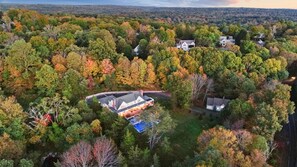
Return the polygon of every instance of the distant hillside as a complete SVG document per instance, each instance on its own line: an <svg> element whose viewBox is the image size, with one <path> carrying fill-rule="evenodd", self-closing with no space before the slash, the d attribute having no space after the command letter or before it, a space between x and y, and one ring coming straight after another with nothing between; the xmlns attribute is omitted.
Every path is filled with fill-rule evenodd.
<svg viewBox="0 0 297 167"><path fill-rule="evenodd" d="M244 8L170 8L148 7L121 6L117 6L81 5L77 6L73 5L31 5L9 4L0 4L0 10L5 11L11 8L23 8L37 11L42 13L51 14L65 13L69 14L82 15L119 15L129 17L146 17L156 19L165 19L170 22L208 23L220 24L223 23L230 23L253 24L283 20L297 21L297 10L287 9L266 9Z"/></svg>

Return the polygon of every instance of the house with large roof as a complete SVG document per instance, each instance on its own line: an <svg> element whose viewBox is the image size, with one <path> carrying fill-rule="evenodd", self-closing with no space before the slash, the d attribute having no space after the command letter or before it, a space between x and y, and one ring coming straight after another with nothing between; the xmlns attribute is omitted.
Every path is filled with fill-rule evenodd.
<svg viewBox="0 0 297 167"><path fill-rule="evenodd" d="M134 54L138 56L139 55L140 47L138 44L133 50L133 52L136 53Z"/></svg>
<svg viewBox="0 0 297 167"><path fill-rule="evenodd" d="M206 109L214 111L222 111L226 106L230 100L229 99L221 98L207 98L207 102Z"/></svg>
<svg viewBox="0 0 297 167"><path fill-rule="evenodd" d="M235 42L235 38L234 40L233 36L222 36L221 35L220 40L219 42L222 47L224 47L228 44L233 44L234 46Z"/></svg>
<svg viewBox="0 0 297 167"><path fill-rule="evenodd" d="M122 96L116 97L114 95L110 95L99 99L99 103L100 103L102 107L106 107L107 108L111 111L123 117L128 118L133 117L131 116L139 115L141 112L143 110L150 106L154 106L154 99L150 97L143 95L143 94L142 90L138 92L131 92L127 94Z"/></svg>
<svg viewBox="0 0 297 167"><path fill-rule="evenodd" d="M191 49L189 48L195 47L195 40L180 40L176 47L179 49L183 49L184 51L188 51Z"/></svg>
<svg viewBox="0 0 297 167"><path fill-rule="evenodd" d="M253 37L255 38L253 39L258 40L264 40L265 38L265 34L263 33L259 33Z"/></svg>
<svg viewBox="0 0 297 167"><path fill-rule="evenodd" d="M259 33L258 35L254 36L254 39L257 44L261 46L264 46L265 44L264 39L265 41L265 34L263 33Z"/></svg>

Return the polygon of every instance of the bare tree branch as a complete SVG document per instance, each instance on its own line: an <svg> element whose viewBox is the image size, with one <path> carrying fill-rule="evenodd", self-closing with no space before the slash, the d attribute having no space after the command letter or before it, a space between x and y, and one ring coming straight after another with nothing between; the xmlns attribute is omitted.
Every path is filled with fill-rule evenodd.
<svg viewBox="0 0 297 167"><path fill-rule="evenodd" d="M118 164L118 156L116 147L113 141L104 137L102 137L97 139L94 145L93 152L94 158L97 163L97 166L100 167L110 167L117 166Z"/></svg>
<svg viewBox="0 0 297 167"><path fill-rule="evenodd" d="M207 83L205 92L203 100L204 102L206 98L209 93L214 91L214 83L213 79L207 79Z"/></svg>
<svg viewBox="0 0 297 167"><path fill-rule="evenodd" d="M82 141L80 142L74 146L73 146L66 152L62 155L62 166L65 167L87 167L91 166L92 158L92 147L89 143Z"/></svg>

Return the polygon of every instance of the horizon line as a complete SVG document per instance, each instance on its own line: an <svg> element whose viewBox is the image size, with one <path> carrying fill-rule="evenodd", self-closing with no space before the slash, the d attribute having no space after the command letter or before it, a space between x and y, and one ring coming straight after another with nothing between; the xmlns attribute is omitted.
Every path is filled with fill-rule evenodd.
<svg viewBox="0 0 297 167"><path fill-rule="evenodd" d="M187 7L167 6L145 6L129 5L125 5L107 4L92 4L88 3L84 4L80 3L76 4L51 3L12 3L0 2L0 5L6 4L9 5L46 5L63 6L109 6L126 7L134 7L151 8L226 8L243 9L260 9L277 10L297 10L297 8L274 8L256 7L241 7L223 6L219 6L217 7L213 6L195 7Z"/></svg>

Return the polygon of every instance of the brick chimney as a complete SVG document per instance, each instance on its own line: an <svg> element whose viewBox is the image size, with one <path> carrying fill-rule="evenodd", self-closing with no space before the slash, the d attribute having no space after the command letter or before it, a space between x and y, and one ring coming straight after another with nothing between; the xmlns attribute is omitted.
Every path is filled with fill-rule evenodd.
<svg viewBox="0 0 297 167"><path fill-rule="evenodd" d="M143 95L143 90L140 90L140 93L142 97Z"/></svg>
<svg viewBox="0 0 297 167"><path fill-rule="evenodd" d="M113 101L113 108L116 109L116 98L114 98Z"/></svg>

